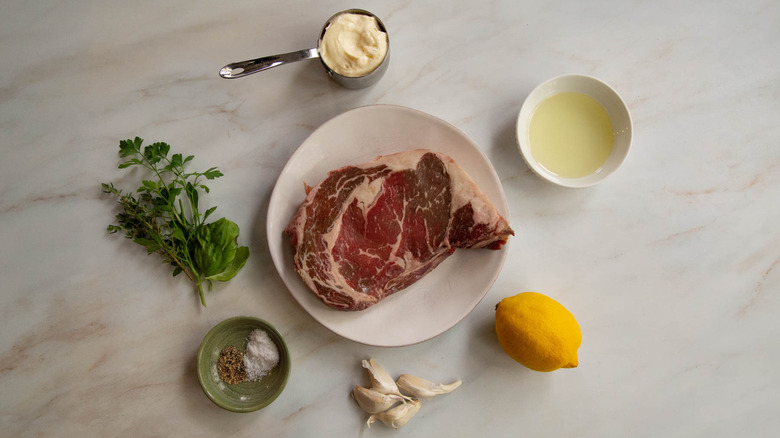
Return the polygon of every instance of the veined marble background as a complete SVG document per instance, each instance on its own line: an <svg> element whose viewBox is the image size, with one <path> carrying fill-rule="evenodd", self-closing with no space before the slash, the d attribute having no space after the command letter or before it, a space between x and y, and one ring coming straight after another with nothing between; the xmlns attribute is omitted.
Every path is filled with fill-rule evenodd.
<svg viewBox="0 0 780 438"><path fill-rule="evenodd" d="M780 4L775 1L421 1L417 2L271 1L41 1L0 2L0 321L0 435L10 437L117 436L333 437L370 436L610 437L775 436L780 432L780 55ZM286 160L316 127L346 110L378 102L407 106L449 121L474 139L492 161L506 192L515 231L503 271L483 301L457 326L428 342L401 348L368 347L337 336L311 318L289 294L273 267L265 240L266 213L271 190ZM253 255L239 275L207 296L208 308L202 309L190 284L128 241L104 231L118 210L98 185L109 180L131 189L136 178L116 168L119 139L136 137L170 143L175 150L196 156L194 168L216 166L224 172L204 202L237 223ZM538 83L565 72L593 75L612 85L626 100L634 120L634 146L624 166L601 185L579 190L555 187L532 174L517 152L513 127L524 98ZM195 353L204 334L222 319L245 314L267 319L279 329L291 349L293 370L286 390L273 404L253 414L235 414L220 409L202 394L195 373ZM229 82L216 75L229 62L313 47L323 22L338 10L358 6L376 13L389 28L392 56L389 71L375 87L360 91L344 90L328 80L317 61L300 62ZM563 303L578 318L583 334L578 368L547 373L531 372L504 355L492 330L494 306L501 298L530 290L544 293ZM464 380L457 392L429 401L404 429L395 432L378 423L366 430L365 417L348 395L355 383L365 383L359 360L374 357L393 373L410 372L436 381Z"/></svg>

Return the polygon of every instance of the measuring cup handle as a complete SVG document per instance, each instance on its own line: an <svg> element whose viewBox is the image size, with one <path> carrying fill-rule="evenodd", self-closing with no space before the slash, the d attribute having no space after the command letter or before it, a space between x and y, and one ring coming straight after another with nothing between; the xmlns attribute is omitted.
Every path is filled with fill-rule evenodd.
<svg viewBox="0 0 780 438"><path fill-rule="evenodd" d="M228 64L219 71L219 75L223 78L232 79L241 77L289 63L319 57L319 53L317 48L313 48L304 50L243 61Z"/></svg>

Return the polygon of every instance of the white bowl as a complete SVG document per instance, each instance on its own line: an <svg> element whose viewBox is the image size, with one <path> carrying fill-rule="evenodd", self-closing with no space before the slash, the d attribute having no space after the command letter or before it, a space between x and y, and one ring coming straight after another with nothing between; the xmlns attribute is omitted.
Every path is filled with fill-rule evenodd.
<svg viewBox="0 0 780 438"><path fill-rule="evenodd" d="M524 102L518 117L516 130L519 149L527 164L536 174L553 183L566 187L579 188L591 186L600 182L620 167L628 155L632 138L632 121L627 107L616 91L602 81L586 75L564 75L550 79L536 87L528 96ZM532 154L529 137L529 129L531 118L538 105L551 96L564 92L577 92L589 96L597 101L604 107L612 122L614 133L614 141L611 154L600 168L588 175L576 178L563 177L550 171L538 163Z"/></svg>

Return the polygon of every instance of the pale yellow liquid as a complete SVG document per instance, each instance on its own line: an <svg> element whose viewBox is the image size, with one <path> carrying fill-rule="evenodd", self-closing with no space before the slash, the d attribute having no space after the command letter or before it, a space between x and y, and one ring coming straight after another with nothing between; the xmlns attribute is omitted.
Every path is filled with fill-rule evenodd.
<svg viewBox="0 0 780 438"><path fill-rule="evenodd" d="M529 136L532 156L545 168L560 177L575 178L586 176L593 173L603 166L612 151L614 136L612 123L604 107L594 99L582 93L564 92L552 96L543 101L535 110L532 116L529 129Z"/></svg>

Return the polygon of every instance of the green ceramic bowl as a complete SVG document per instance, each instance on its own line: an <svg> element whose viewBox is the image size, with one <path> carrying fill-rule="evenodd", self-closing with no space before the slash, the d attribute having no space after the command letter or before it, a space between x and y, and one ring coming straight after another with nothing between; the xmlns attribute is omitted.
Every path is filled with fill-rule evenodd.
<svg viewBox="0 0 780 438"><path fill-rule="evenodd" d="M272 325L265 321L254 317L233 317L219 323L206 334L200 346L197 356L197 369L200 385L204 393L217 405L229 411L242 413L255 411L263 408L273 402L281 393L286 385L291 369L291 362L287 346L280 334ZM233 346L245 352L247 337L251 331L258 328L266 331L279 349L280 361L267 375L256 381L230 385L221 381L217 372L217 364L220 352L226 346Z"/></svg>

